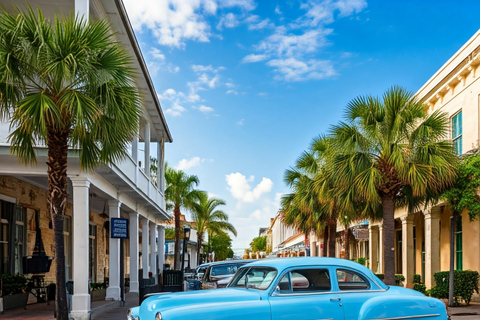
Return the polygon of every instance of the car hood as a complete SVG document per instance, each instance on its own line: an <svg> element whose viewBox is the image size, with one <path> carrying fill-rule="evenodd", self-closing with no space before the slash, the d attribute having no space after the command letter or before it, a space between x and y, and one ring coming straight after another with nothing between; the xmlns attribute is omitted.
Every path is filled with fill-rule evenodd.
<svg viewBox="0 0 480 320"><path fill-rule="evenodd" d="M170 293L166 293L153 295L144 300L140 307L140 314L151 314L155 315L156 312L163 312L173 308L178 308L182 307L195 308L196 305L203 304L221 304L227 302L240 302L260 300L261 296L260 293L255 290L251 290L236 288L226 288L224 289L219 289Z"/></svg>

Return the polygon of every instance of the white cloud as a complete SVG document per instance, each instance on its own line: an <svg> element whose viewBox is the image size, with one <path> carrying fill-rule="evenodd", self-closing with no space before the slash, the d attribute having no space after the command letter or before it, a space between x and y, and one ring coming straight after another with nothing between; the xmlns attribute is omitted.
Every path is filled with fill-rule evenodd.
<svg viewBox="0 0 480 320"><path fill-rule="evenodd" d="M190 159L184 159L180 160L178 164L175 167L175 169L180 170L187 170L196 167L200 166L203 163L207 161L213 162L213 159L206 159L196 156Z"/></svg>
<svg viewBox="0 0 480 320"><path fill-rule="evenodd" d="M206 105L202 105L197 109L200 111L204 113L209 113L214 111L215 110L211 107L205 106Z"/></svg>
<svg viewBox="0 0 480 320"><path fill-rule="evenodd" d="M244 125L244 120L246 120L242 118L241 120L237 122L237 125L241 126Z"/></svg>
<svg viewBox="0 0 480 320"><path fill-rule="evenodd" d="M279 74L275 77L278 79L283 79L287 81L300 81L310 79L321 79L330 77L336 75L336 73L332 65L331 61L325 61L310 59L312 60L304 61L298 60L294 58L290 58L286 59L277 59L271 60L266 64L275 68L274 70Z"/></svg>
<svg viewBox="0 0 480 320"><path fill-rule="evenodd" d="M167 64L165 55L157 48L153 47L148 53L147 57L148 61L148 68L151 74L154 76L158 73L159 70L165 70L170 73L177 73L180 69L179 67L172 64L173 63L168 63Z"/></svg>
<svg viewBox="0 0 480 320"><path fill-rule="evenodd" d="M224 29L223 28L223 27L228 28L232 28L236 27L239 23L236 16L232 13L227 13L229 14L224 15L221 19L217 25L217 29L220 30Z"/></svg>
<svg viewBox="0 0 480 320"><path fill-rule="evenodd" d="M171 108L166 109L165 113L171 115L175 117L179 116L187 110L176 102L171 106Z"/></svg>
<svg viewBox="0 0 480 320"><path fill-rule="evenodd" d="M253 183L254 179L254 175L248 178L240 173L238 172L226 175L226 181L229 186L229 190L234 198L242 201L251 203L260 198L262 194L270 192L274 183L269 179L264 177L260 183L252 189L250 183Z"/></svg>
<svg viewBox="0 0 480 320"><path fill-rule="evenodd" d="M269 58L269 55L265 54L251 54L246 56L242 59L242 63L253 63L263 61Z"/></svg>
<svg viewBox="0 0 480 320"><path fill-rule="evenodd" d="M232 94L236 95L239 93L237 91L233 90L228 90L227 89L226 94Z"/></svg>
<svg viewBox="0 0 480 320"><path fill-rule="evenodd" d="M209 42L209 39L212 35L210 26L207 20L207 16L215 16L218 8L230 9L231 8L238 8L248 11L255 9L256 5L253 0L153 0L124 0L130 20L134 28L138 31L142 31L143 28L149 28L160 44L175 47L184 47L187 41Z"/></svg>
<svg viewBox="0 0 480 320"><path fill-rule="evenodd" d="M328 0L318 1L308 0L300 5L300 9L305 10L305 13L288 24L276 27L273 33L253 47L255 53L247 55L242 59L242 63L265 61L268 66L273 67L276 73L275 80L296 81L311 79L322 79L336 75L334 67L334 62L326 59L318 59L318 54L320 49L330 44L327 38L334 30L325 26L331 24L337 18L347 17L360 12L367 7L366 0ZM259 16L251 15L246 20L252 29L271 26L269 21L260 21ZM283 14L278 6L274 9L276 14Z"/></svg>

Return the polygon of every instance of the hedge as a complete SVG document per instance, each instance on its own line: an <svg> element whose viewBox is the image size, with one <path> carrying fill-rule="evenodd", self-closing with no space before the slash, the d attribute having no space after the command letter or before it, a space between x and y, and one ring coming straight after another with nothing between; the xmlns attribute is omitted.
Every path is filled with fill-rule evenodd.
<svg viewBox="0 0 480 320"><path fill-rule="evenodd" d="M400 274L396 274L395 277L395 282L398 287L402 282L406 281L404 276ZM383 281L384 279L384 274L375 274L379 279Z"/></svg>
<svg viewBox="0 0 480 320"><path fill-rule="evenodd" d="M465 270L467 271L454 270L454 293L455 304L459 304L459 299L462 299L469 306L473 293L475 292L479 293L478 280L479 282L479 274L477 271ZM435 273L434 277L436 286L431 289L431 296L436 298L447 299L449 290L449 271L443 271L441 272Z"/></svg>

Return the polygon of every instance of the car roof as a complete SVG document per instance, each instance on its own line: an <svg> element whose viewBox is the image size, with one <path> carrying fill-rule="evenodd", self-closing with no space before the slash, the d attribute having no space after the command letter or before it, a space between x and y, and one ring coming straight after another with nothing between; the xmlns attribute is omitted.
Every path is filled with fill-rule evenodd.
<svg viewBox="0 0 480 320"><path fill-rule="evenodd" d="M245 264L254 262L259 260L253 259L250 259L246 260L229 260L214 262L210 263L209 267L211 267L219 265L236 264L240 263L244 263Z"/></svg>
<svg viewBox="0 0 480 320"><path fill-rule="evenodd" d="M258 260L249 264L248 267L260 266L265 267L271 267L275 268L280 272L287 268L291 267L306 266L333 266L349 268L355 269L363 273L371 278L376 280L381 287L386 288L386 287L375 275L371 270L360 264L349 260L339 258L319 257L294 257L290 258L274 258Z"/></svg>

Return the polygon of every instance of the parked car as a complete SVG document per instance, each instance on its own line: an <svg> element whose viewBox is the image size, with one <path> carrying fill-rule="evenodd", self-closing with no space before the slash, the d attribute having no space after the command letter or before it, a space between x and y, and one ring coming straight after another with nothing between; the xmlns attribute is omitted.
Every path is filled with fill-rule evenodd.
<svg viewBox="0 0 480 320"><path fill-rule="evenodd" d="M253 262L257 260L230 260L228 261L214 262L210 264L207 268L203 277L201 280L201 289L210 289L225 288L239 268L244 265Z"/></svg>
<svg viewBox="0 0 480 320"><path fill-rule="evenodd" d="M226 289L207 290L151 295L138 307L128 310L128 320L178 320L182 319L237 320L321 319L344 320L395 319L448 320L446 308L443 302L437 299L425 296L421 293L407 288L386 285L375 276L370 270L359 264L348 260L332 258L301 257L260 260L240 267Z"/></svg>
<svg viewBox="0 0 480 320"><path fill-rule="evenodd" d="M203 277L209 265L210 267L211 263L205 263L198 266L197 267L195 271L194 279L198 280L202 280Z"/></svg>

